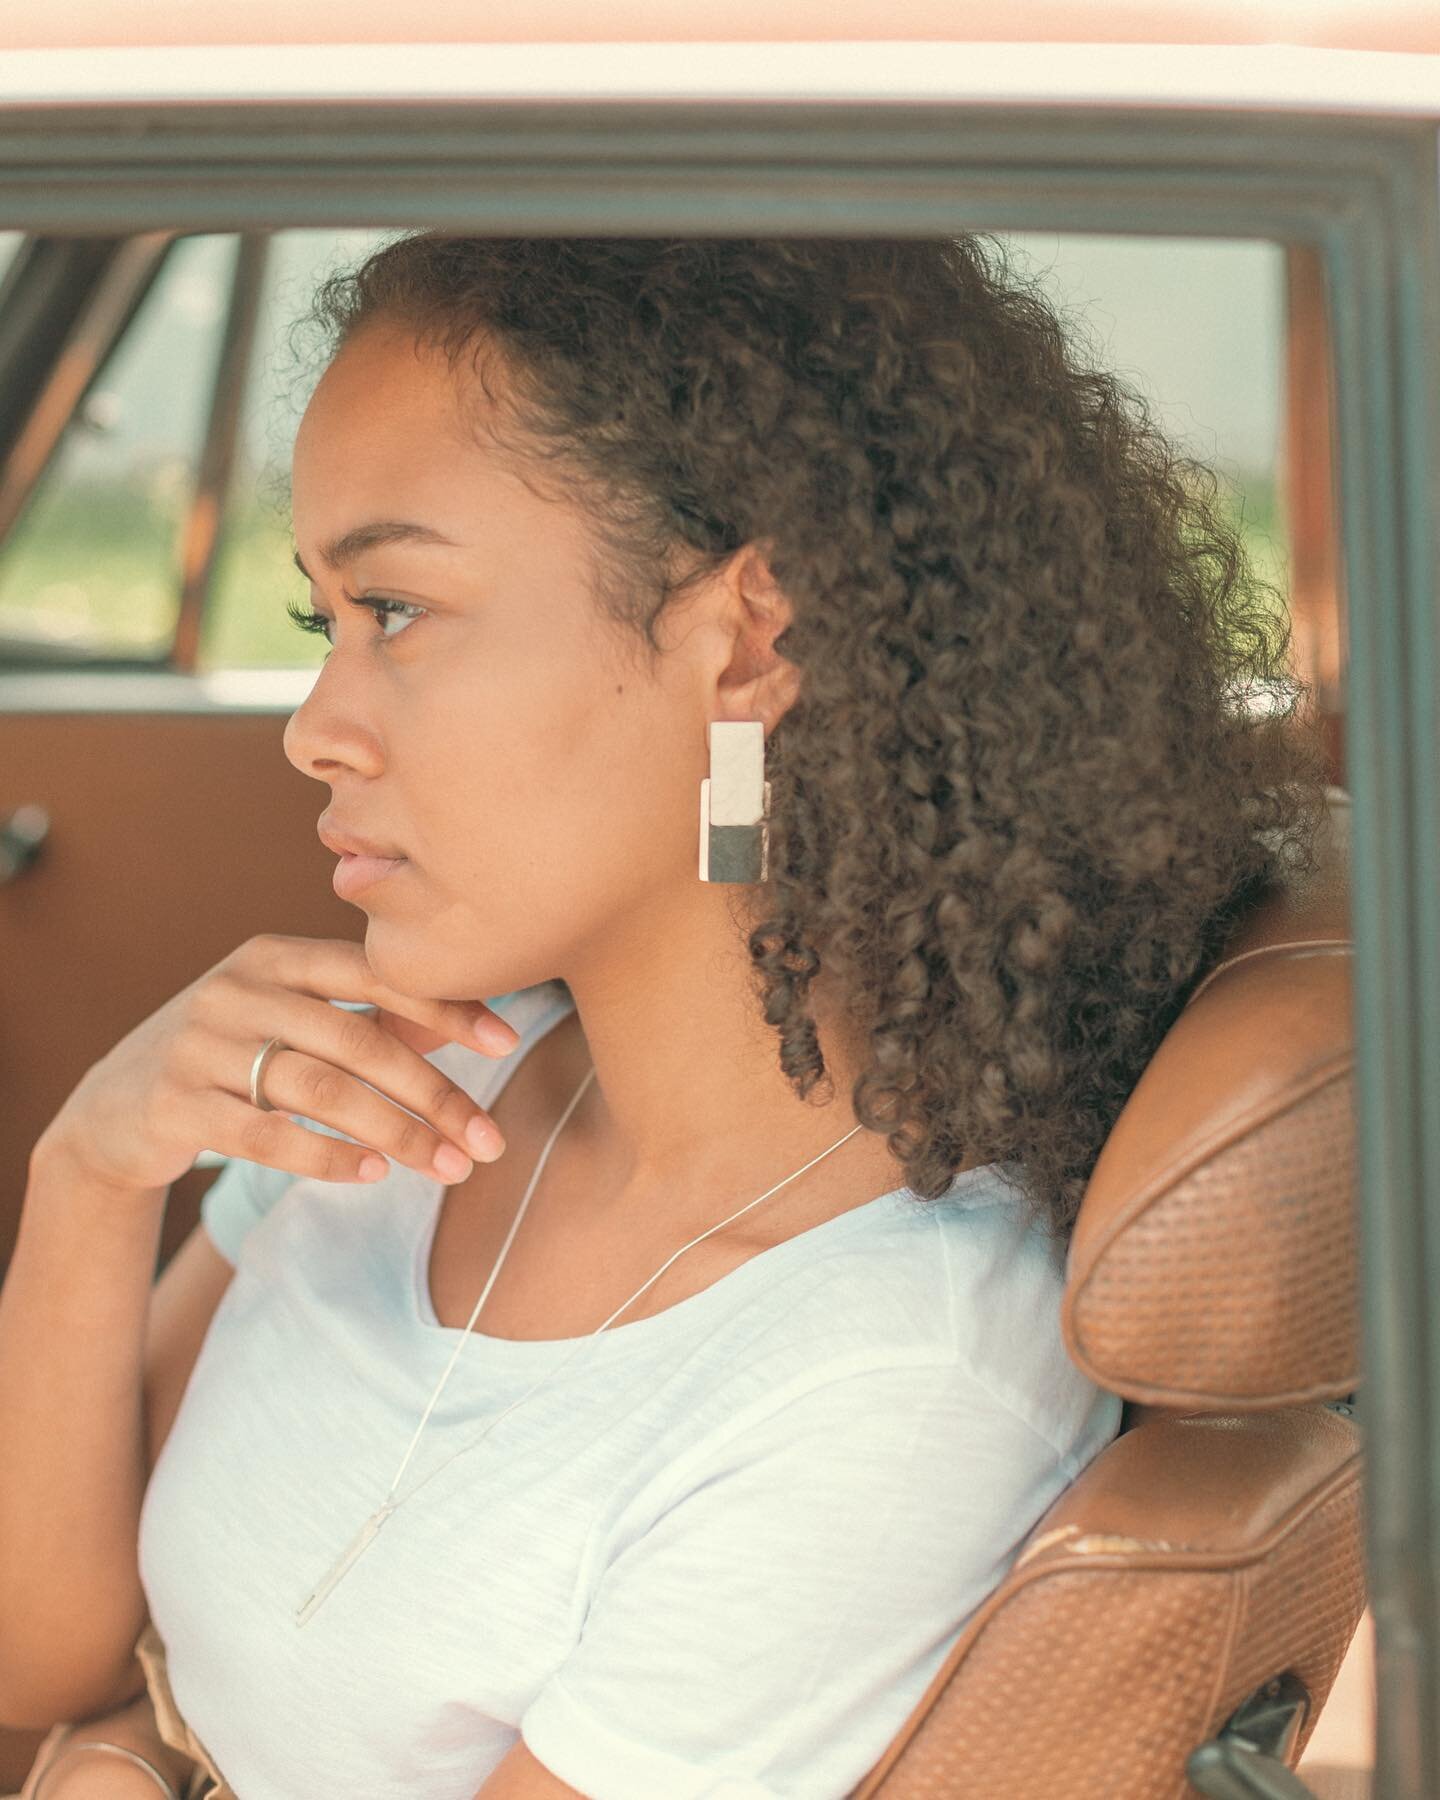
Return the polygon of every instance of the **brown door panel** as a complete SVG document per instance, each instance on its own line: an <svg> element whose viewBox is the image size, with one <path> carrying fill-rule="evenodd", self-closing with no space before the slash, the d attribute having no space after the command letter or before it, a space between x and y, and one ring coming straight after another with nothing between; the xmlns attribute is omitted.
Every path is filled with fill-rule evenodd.
<svg viewBox="0 0 1440 1800"><path fill-rule="evenodd" d="M314 833L330 791L289 764L281 744L286 713L179 713L0 714L0 814L36 802L49 814L50 830L35 862L0 888L0 1266L13 1249L30 1149L82 1075L138 1022L249 936L266 931L364 941L366 915L331 892L334 858ZM200 1197L216 1172L193 1169L172 1187L157 1266L162 1267L196 1221Z"/></svg>

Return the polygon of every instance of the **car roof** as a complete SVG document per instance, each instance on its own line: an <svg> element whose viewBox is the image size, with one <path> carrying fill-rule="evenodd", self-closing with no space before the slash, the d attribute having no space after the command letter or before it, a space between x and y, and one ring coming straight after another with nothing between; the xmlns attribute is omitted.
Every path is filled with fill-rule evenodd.
<svg viewBox="0 0 1440 1800"><path fill-rule="evenodd" d="M894 0L728 0L723 8L672 0L485 0L425 0L403 8L385 0L189 0L68 0L64 6L13 6L0 10L0 49L170 45L524 42L826 42L879 40L992 42L1256 45L1283 43L1328 48L1440 53L1440 10L1433 0L1229 0L1111 0L1103 7L1090 0L971 0L962 10L951 0L906 0L900 32Z"/></svg>
<svg viewBox="0 0 1440 1800"><path fill-rule="evenodd" d="M586 102L942 104L1283 111L1440 119L1440 55L1277 44L1209 45L881 40L708 42L702 57L692 41L615 42L579 41L150 45L27 48L0 52L0 116L34 109L238 105L249 112L284 103L582 103Z"/></svg>

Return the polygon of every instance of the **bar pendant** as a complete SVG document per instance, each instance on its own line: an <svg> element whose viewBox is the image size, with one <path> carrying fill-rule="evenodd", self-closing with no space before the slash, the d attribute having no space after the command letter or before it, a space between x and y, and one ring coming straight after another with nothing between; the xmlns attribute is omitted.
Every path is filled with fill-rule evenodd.
<svg viewBox="0 0 1440 1800"><path fill-rule="evenodd" d="M302 1626L317 1612L324 1601L373 1540L385 1520L396 1509L387 1503L369 1517L346 1549L296 1613L296 1624Z"/></svg>

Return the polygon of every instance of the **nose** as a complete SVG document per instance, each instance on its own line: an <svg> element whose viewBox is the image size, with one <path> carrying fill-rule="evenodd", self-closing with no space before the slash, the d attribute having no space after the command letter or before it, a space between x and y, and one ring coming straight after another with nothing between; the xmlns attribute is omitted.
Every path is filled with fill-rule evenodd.
<svg viewBox="0 0 1440 1800"><path fill-rule="evenodd" d="M338 769L347 768L360 775L373 777L379 773L383 762L380 738L357 703L355 694L336 678L339 667L333 656L321 667L309 694L287 720L282 739L285 756L299 771L318 780L330 782Z"/></svg>

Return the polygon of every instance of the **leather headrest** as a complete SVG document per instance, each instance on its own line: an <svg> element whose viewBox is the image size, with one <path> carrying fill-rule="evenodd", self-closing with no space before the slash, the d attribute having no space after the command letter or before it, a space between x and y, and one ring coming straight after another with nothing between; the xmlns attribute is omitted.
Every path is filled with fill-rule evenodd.
<svg viewBox="0 0 1440 1800"><path fill-rule="evenodd" d="M1196 988L1130 1095L1097 1160L1070 1241L1061 1324L1073 1359L1103 1387L1155 1407L1244 1411L1345 1397L1360 1385L1359 1269L1349 903L1349 796L1332 786L1312 876L1283 876L1239 922L1218 963Z"/></svg>

